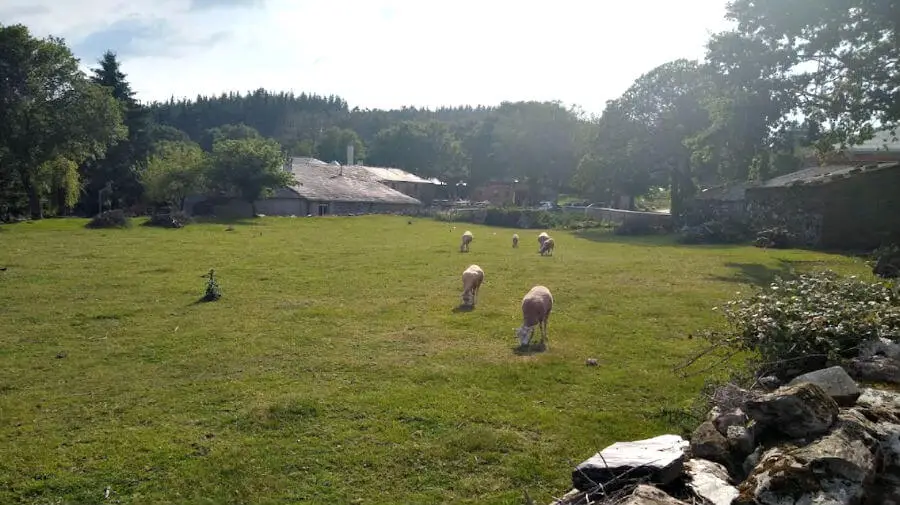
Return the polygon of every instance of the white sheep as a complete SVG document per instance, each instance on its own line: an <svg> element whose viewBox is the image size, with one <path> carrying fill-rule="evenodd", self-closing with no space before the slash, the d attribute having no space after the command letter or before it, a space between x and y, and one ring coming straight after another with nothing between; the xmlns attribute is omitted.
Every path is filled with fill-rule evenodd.
<svg viewBox="0 0 900 505"><path fill-rule="evenodd" d="M484 272L478 265L472 264L462 274L463 287L462 300L464 306L474 307L477 300L477 293L484 280Z"/></svg>
<svg viewBox="0 0 900 505"><path fill-rule="evenodd" d="M538 241L540 245L543 245L544 241L550 236L545 232L541 232L538 237Z"/></svg>
<svg viewBox="0 0 900 505"><path fill-rule="evenodd" d="M521 307L523 316L523 325L515 331L521 346L525 346L529 344L535 326L540 325L542 338L541 342L547 345L549 341L548 321L553 305L553 298L550 291L546 286L538 285L532 288L523 298Z"/></svg>
<svg viewBox="0 0 900 505"><path fill-rule="evenodd" d="M554 239L551 237L547 237L541 245L539 251L542 257L546 254L552 256L555 245Z"/></svg>
<svg viewBox="0 0 900 505"><path fill-rule="evenodd" d="M460 252L469 252L469 244L473 241L473 236L472 232L467 230L463 233L460 248Z"/></svg>
<svg viewBox="0 0 900 505"><path fill-rule="evenodd" d="M512 239L512 246L513 248L517 248L518 246L519 238L518 234L513 234Z"/></svg>

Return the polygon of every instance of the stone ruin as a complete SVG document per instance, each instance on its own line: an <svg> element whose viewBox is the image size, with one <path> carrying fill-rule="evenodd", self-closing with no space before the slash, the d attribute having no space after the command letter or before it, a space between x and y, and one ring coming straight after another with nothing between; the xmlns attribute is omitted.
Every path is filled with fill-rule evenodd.
<svg viewBox="0 0 900 505"><path fill-rule="evenodd" d="M551 505L752 505L900 505L900 392L858 386L844 368L835 366L796 377L788 384L766 391L742 391L740 405L726 409L714 408L693 433L689 442L677 435L665 435L645 440L615 443L578 465L572 473L573 489Z"/></svg>

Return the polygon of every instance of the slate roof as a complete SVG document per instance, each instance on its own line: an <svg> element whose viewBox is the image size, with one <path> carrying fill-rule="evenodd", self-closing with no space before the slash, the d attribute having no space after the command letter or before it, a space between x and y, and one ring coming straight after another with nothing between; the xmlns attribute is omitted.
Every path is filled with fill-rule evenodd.
<svg viewBox="0 0 900 505"><path fill-rule="evenodd" d="M341 167L329 164L310 158L292 158L290 170L298 182L290 187L301 197L309 200L330 201L385 203L390 204L421 205L420 201L376 181L374 176L364 177L351 167Z"/></svg>
<svg viewBox="0 0 900 505"><path fill-rule="evenodd" d="M808 168L764 181L758 186L763 188L784 187L799 184L821 184L835 181L845 177L851 177L860 173L900 167L900 162L886 162L886 163L864 164L828 165Z"/></svg>

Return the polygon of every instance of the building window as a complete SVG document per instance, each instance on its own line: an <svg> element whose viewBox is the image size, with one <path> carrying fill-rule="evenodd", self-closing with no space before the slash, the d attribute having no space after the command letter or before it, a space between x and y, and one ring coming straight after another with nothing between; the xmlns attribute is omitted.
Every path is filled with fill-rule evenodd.
<svg viewBox="0 0 900 505"><path fill-rule="evenodd" d="M328 203L322 203L318 204L318 216L323 216L328 214Z"/></svg>

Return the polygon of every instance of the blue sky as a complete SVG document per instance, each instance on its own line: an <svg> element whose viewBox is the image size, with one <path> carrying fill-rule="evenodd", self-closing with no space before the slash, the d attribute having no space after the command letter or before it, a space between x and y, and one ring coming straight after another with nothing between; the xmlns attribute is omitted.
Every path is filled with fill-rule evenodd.
<svg viewBox="0 0 900 505"><path fill-rule="evenodd" d="M702 58L708 34L729 27L723 18L726 0L692 0L686 3L669 0L556 0L551 2L386 0L187 0L1 0L0 19L5 24L21 22L39 36L51 34L64 38L86 67L92 66L107 48L117 52L139 99L146 101L263 88L341 95L353 106L376 108L478 104L494 105L504 100L558 100L580 106L589 113L601 113L606 101L620 95L636 77L658 65L679 57Z"/></svg>

